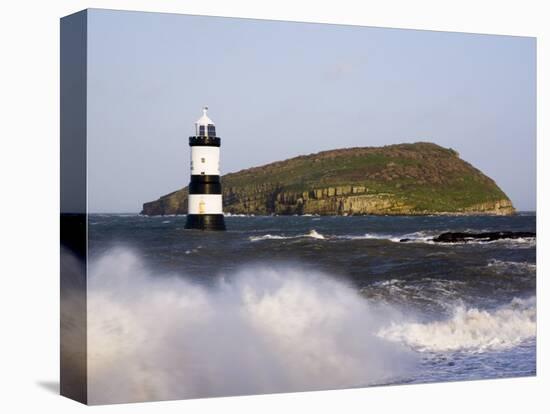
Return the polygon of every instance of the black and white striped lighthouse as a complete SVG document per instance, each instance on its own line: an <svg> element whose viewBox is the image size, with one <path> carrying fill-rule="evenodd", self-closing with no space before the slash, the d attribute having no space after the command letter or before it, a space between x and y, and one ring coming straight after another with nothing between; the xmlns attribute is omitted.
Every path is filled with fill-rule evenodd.
<svg viewBox="0 0 550 414"><path fill-rule="evenodd" d="M191 148L191 180L189 185L188 206L188 213L185 229L213 230L225 230L225 225L222 207L222 196L219 165L221 139L216 136L215 126L213 122L207 115L208 107L203 107L203 115L195 122L195 136L189 137L189 144Z"/></svg>

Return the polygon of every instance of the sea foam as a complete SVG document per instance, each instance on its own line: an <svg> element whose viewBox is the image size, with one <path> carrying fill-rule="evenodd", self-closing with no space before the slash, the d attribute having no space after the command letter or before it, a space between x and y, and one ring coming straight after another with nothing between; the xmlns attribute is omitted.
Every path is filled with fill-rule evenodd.
<svg viewBox="0 0 550 414"><path fill-rule="evenodd" d="M426 323L409 322L395 323L379 332L378 336L392 341L407 344L412 348L421 351L443 352L448 351L459 351L482 352L488 350L499 350L513 348L526 340L536 337L536 307L535 296L528 299L515 299L507 305L492 311L482 310L475 308L467 308L461 305L457 305L451 318L445 320Z"/></svg>
<svg viewBox="0 0 550 414"><path fill-rule="evenodd" d="M307 238L311 238L321 240L325 240L326 238L325 236L319 233L313 228L309 233L290 236L268 234L260 236L250 236L249 240L254 242L264 240L283 240L292 239Z"/></svg>
<svg viewBox="0 0 550 414"><path fill-rule="evenodd" d="M153 269L131 250L118 247L90 262L88 284L88 397L91 404L343 388L398 382L413 377L423 353L454 351L479 352L511 348L536 336L535 299L515 299L507 305L491 311L457 305L448 319L421 323L418 316L364 297L354 288L323 273L297 265L289 266L248 265L231 274L219 275L216 282L207 286L189 281L185 274L164 274ZM398 284L397 279L386 283Z"/></svg>
<svg viewBox="0 0 550 414"><path fill-rule="evenodd" d="M392 318L399 319L397 312L390 309L379 309L346 284L313 270L296 267L248 266L233 274L222 275L214 285L208 287L189 282L184 275L166 275L152 270L132 250L115 249L90 263L88 290L88 394L90 403L105 403L277 392L299 391L369 385L390 382L407 374L419 357L405 346L386 341L375 334Z"/></svg>

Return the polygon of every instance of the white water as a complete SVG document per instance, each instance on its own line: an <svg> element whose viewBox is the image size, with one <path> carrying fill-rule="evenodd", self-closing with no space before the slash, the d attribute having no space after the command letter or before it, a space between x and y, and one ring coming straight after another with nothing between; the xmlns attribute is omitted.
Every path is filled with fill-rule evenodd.
<svg viewBox="0 0 550 414"><path fill-rule="evenodd" d="M514 272L527 272L528 274L536 271L536 264L533 263L523 262L505 261L493 259L486 265L499 271L505 271L510 270Z"/></svg>
<svg viewBox="0 0 550 414"><path fill-rule="evenodd" d="M288 236L274 235L268 234L260 236L254 236L250 237L250 241L273 240L271 239L280 240L290 239L305 238L310 238L322 240L326 239L326 237L318 232L313 228L309 233L292 236Z"/></svg>
<svg viewBox="0 0 550 414"><path fill-rule="evenodd" d="M162 275L151 270L129 249L115 249L90 264L88 298L88 396L91 404L339 388L394 382L417 376L419 360L424 352L480 352L510 349L536 336L536 314L534 297L528 300L515 299L507 305L492 311L456 306L452 316L444 320L420 323L415 316L364 298L352 288L323 274L299 267L249 267L229 276L221 277L213 286L205 287L188 282L180 275ZM397 279L386 283L398 284Z"/></svg>
<svg viewBox="0 0 550 414"><path fill-rule="evenodd" d="M527 300L515 299L509 304L491 312L474 308L466 308L460 305L455 308L453 317L446 320L427 323L406 322L400 323L395 323L379 332L380 337L399 343L407 343L411 348L421 351L443 352L448 351L459 351L482 352L488 350L500 350L512 348L527 340L536 337L536 308L535 298L533 297Z"/></svg>
<svg viewBox="0 0 550 414"><path fill-rule="evenodd" d="M443 230L434 231L426 230L402 234L374 233L368 233L357 235L324 235L319 233L314 229L308 233L290 236L267 234L260 236L252 236L248 239L253 242L264 240L282 240L302 238L310 238L326 240L334 239L357 240L387 240L396 243L401 243L401 240L407 239L407 243L419 243L450 247L467 244L469 245L478 244L482 245L489 244L501 244L513 248L528 248L536 246L536 238L500 239L502 240L487 241L473 240L454 243L437 243L433 241L433 238L444 232Z"/></svg>
<svg viewBox="0 0 550 414"><path fill-rule="evenodd" d="M388 308L380 309L364 299L353 289L322 274L294 267L278 268L259 267L247 268L230 277L221 278L214 286L207 288L186 281L181 277L155 274L131 251L118 248L90 264L88 306L89 398L91 403L106 403L336 388L367 385L390 381L408 374L418 357L406 347L380 338L375 334L392 320L400 320L399 313Z"/></svg>
<svg viewBox="0 0 550 414"><path fill-rule="evenodd" d="M284 236L267 234L266 235L258 236L252 236L250 237L250 241L270 240L273 239L281 240L286 239L297 238L294 236Z"/></svg>

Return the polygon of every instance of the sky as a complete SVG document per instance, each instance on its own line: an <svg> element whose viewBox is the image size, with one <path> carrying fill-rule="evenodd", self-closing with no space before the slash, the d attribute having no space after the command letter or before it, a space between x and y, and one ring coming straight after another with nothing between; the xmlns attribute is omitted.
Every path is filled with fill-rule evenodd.
<svg viewBox="0 0 550 414"><path fill-rule="evenodd" d="M496 181L518 210L536 210L536 38L240 19L91 9L88 15L88 204L90 212L140 212L142 204L188 185L190 176L188 137L194 133L194 123L202 114L201 108L207 105L221 140L221 170L222 174L318 151L357 146L378 146L409 142L428 141L457 150L461 157Z"/></svg>

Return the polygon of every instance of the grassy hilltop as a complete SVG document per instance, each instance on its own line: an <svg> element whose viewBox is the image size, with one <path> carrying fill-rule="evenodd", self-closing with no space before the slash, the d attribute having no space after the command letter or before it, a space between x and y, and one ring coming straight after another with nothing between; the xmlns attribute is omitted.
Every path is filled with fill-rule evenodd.
<svg viewBox="0 0 550 414"><path fill-rule="evenodd" d="M379 147L364 147L339 149L301 156L224 175L221 179L223 187L224 211L236 214L319 214L323 215L366 214L513 214L515 210L505 193L488 177L468 163L460 159L458 153L431 143L420 142ZM185 214L187 210L187 187L144 204L142 214L150 215L173 214Z"/></svg>

